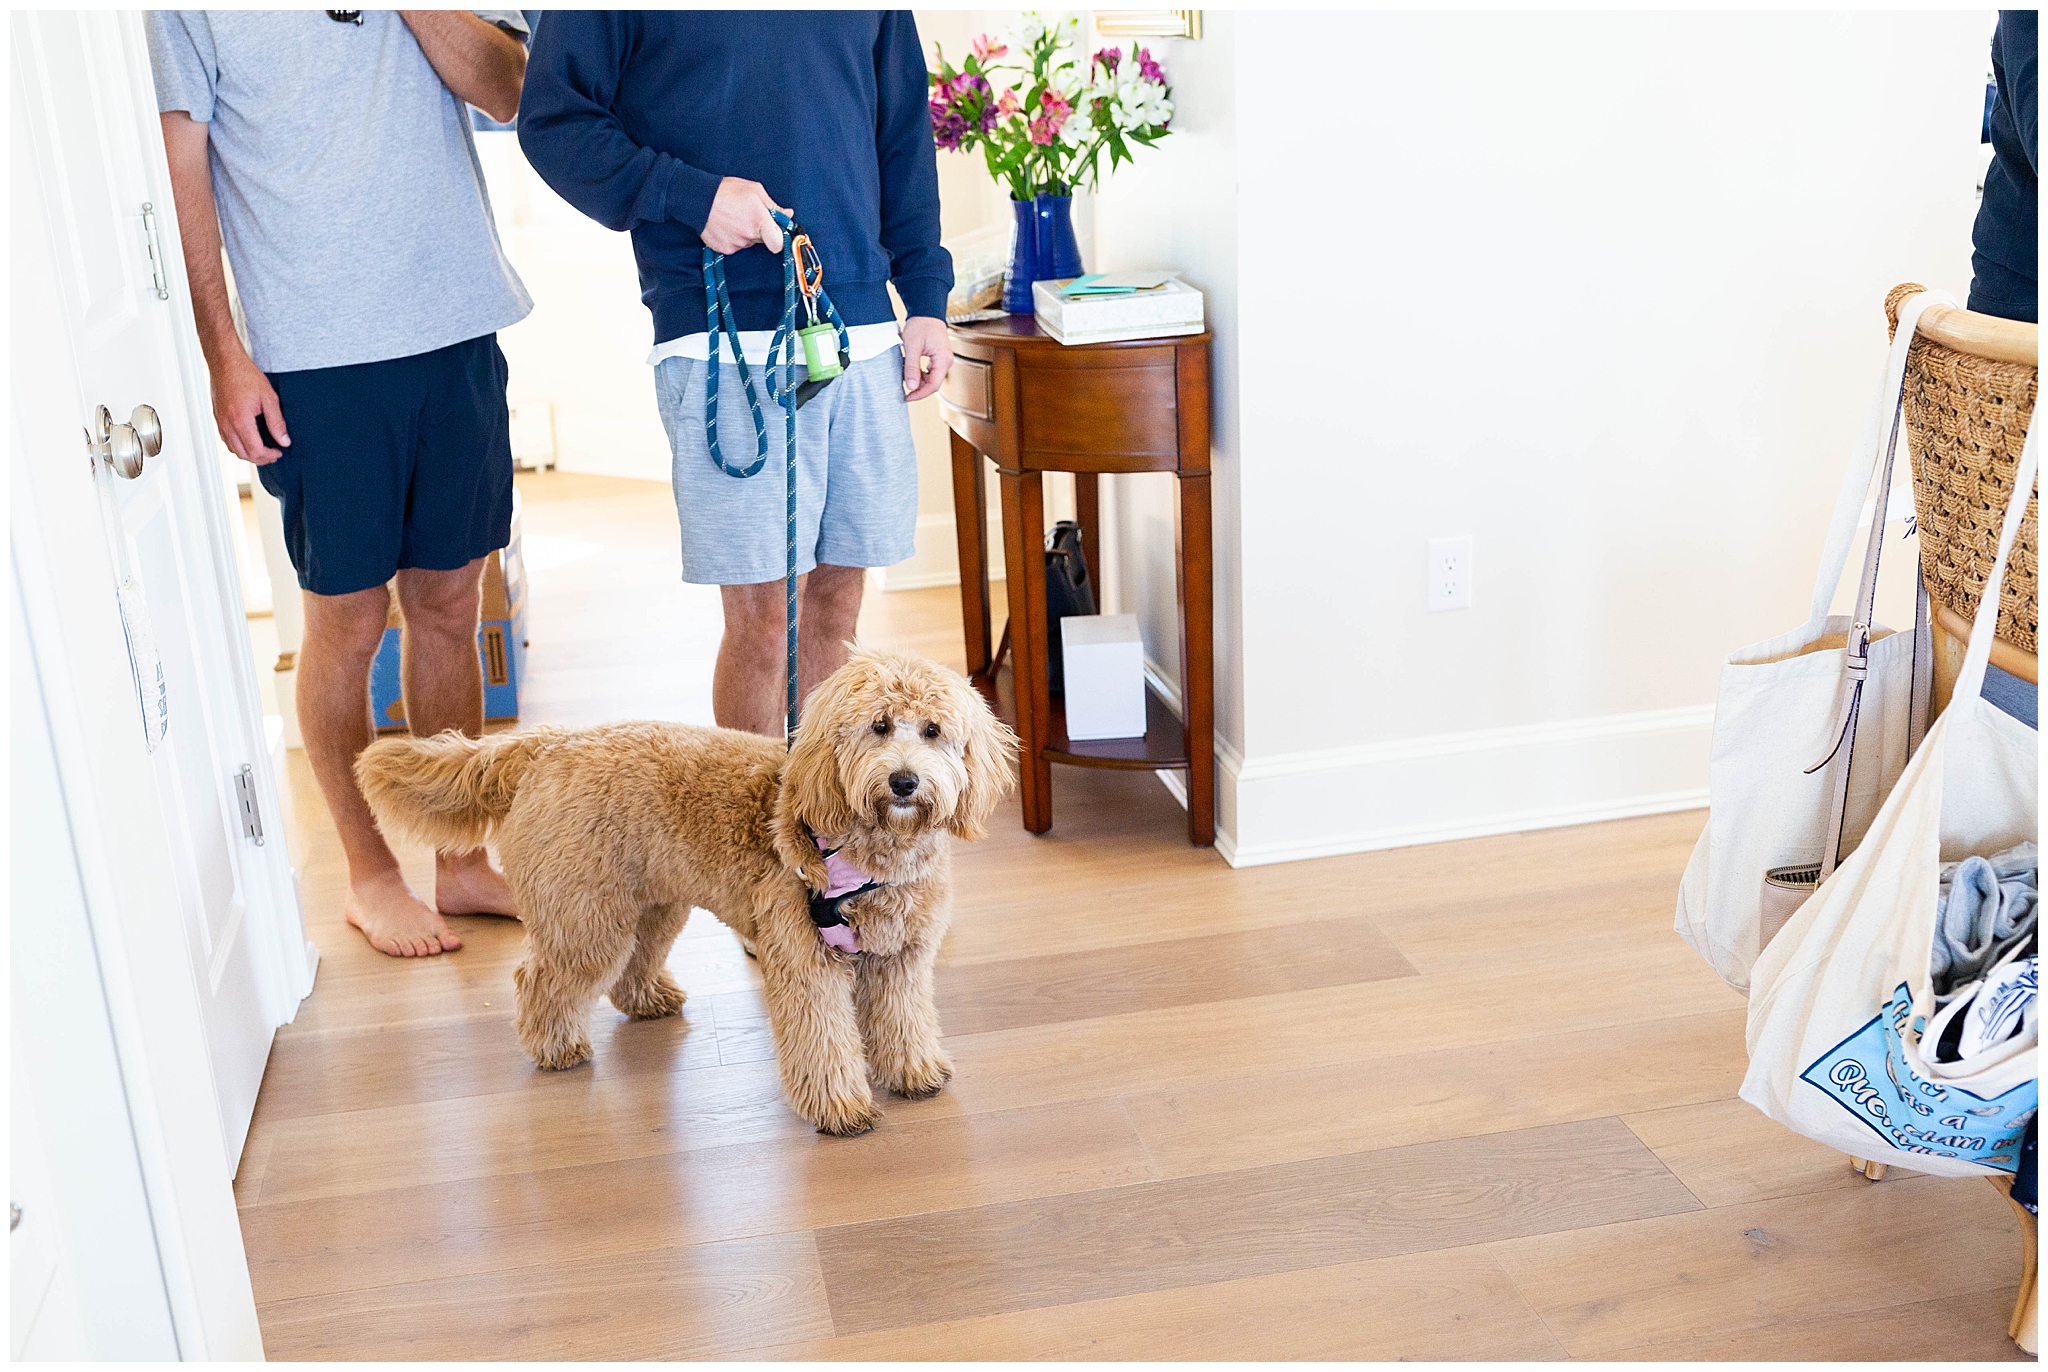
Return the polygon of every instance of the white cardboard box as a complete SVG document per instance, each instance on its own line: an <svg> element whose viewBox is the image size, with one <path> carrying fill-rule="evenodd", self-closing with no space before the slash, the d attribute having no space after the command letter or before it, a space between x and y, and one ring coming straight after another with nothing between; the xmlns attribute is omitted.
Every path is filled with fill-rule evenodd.
<svg viewBox="0 0 2048 1372"><path fill-rule="evenodd" d="M1147 729L1142 637L1135 614L1063 617L1059 622L1063 646L1066 727L1069 740L1141 738Z"/></svg>
<svg viewBox="0 0 2048 1372"><path fill-rule="evenodd" d="M1058 341L1068 345L1193 334L1203 330L1204 299L1200 291L1175 278L1156 289L1127 294L1069 298L1059 293L1069 280L1044 280L1033 283L1034 304L1040 326Z"/></svg>

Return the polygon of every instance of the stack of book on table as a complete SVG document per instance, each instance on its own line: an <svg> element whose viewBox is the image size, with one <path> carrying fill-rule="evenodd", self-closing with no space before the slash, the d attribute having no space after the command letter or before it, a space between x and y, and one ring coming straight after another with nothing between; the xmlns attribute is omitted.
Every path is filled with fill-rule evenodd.
<svg viewBox="0 0 2048 1372"><path fill-rule="evenodd" d="M1200 291L1179 280L1176 272L1151 271L1086 275L1068 280L1044 280L1034 283L1034 303L1040 327L1063 344L1082 344L1195 334L1203 330L1203 297Z"/></svg>

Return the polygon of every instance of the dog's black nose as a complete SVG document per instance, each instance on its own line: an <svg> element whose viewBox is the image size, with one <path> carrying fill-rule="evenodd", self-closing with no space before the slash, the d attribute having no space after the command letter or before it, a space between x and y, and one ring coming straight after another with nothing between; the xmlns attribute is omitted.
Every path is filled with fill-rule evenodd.
<svg viewBox="0 0 2048 1372"><path fill-rule="evenodd" d="M907 771L895 771L890 778L890 788L896 797L907 798L917 790L920 780L917 774Z"/></svg>

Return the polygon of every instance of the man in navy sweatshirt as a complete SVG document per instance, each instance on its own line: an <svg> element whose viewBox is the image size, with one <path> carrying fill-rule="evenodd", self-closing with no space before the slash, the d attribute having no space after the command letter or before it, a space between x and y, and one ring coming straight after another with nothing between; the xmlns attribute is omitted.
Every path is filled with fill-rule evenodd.
<svg viewBox="0 0 2048 1372"><path fill-rule="evenodd" d="M935 393L952 360L943 317L953 269L941 244L936 165L922 47L909 11L549 11L536 26L518 118L521 148L554 191L608 228L630 231L653 330L656 395L671 445L685 581L721 585L726 624L712 689L719 724L778 737L782 723L785 535L781 418L763 392L773 458L754 479L734 479L714 466L704 434L707 322L701 250L722 252L741 345L757 380L783 307L782 237L770 210L792 213L819 249L826 287L850 332L852 366L799 410L800 684L804 694L844 661L856 628L866 567L895 565L913 552L917 474L906 403ZM720 369L720 452L736 468L754 462L757 435L729 354ZM908 316L899 326L886 286L892 282Z"/></svg>
<svg viewBox="0 0 2048 1372"><path fill-rule="evenodd" d="M2038 12L2034 10L2001 10L1991 43L1995 98L1987 114L1988 138L1995 153L1986 174L1981 204L1974 226L1973 278L1968 301L1969 310L2037 323L2038 182L2037 84Z"/></svg>

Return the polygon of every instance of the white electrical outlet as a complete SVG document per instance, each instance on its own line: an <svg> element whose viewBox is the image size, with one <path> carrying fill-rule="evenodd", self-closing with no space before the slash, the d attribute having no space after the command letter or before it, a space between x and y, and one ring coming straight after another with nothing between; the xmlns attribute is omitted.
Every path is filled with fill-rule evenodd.
<svg viewBox="0 0 2048 1372"><path fill-rule="evenodd" d="M1426 608L1429 612L1468 608L1472 605L1471 573L1472 543L1470 536L1432 539L1427 542L1426 587Z"/></svg>

